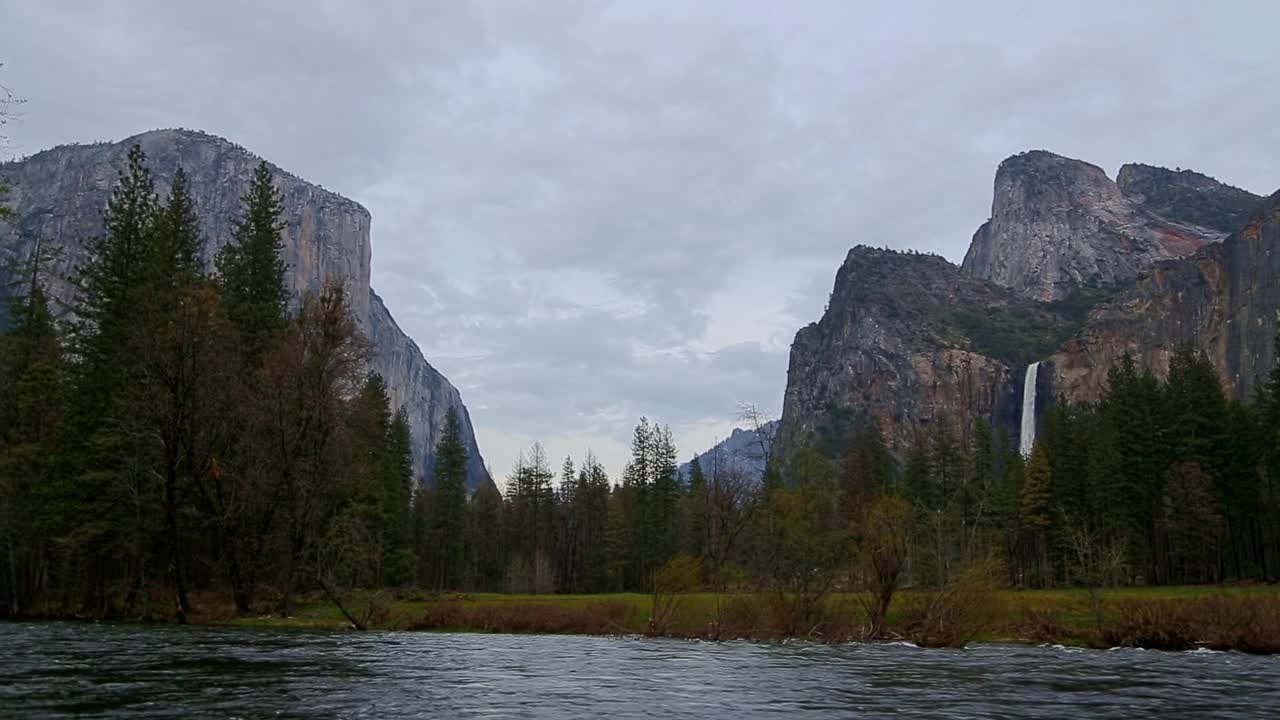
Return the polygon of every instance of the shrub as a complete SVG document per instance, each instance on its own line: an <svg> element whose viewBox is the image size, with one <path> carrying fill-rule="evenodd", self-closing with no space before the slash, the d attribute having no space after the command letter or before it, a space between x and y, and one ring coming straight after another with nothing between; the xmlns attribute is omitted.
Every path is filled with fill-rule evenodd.
<svg viewBox="0 0 1280 720"><path fill-rule="evenodd" d="M683 595L699 589L703 572L702 560L681 553L667 563L655 573L651 615L648 627L648 633L661 635L669 632L672 620L680 606L680 600Z"/></svg>
<svg viewBox="0 0 1280 720"><path fill-rule="evenodd" d="M427 606L418 620L409 626L409 630L436 630L443 629L506 633L583 634L624 634L628 632L633 609L629 604L615 601L591 603L583 606L570 606L548 603L505 603L468 605L463 603L444 601Z"/></svg>
<svg viewBox="0 0 1280 720"><path fill-rule="evenodd" d="M1023 607L1020 623L1014 628L1018 636L1034 642L1047 643L1057 642L1071 633L1062 621L1060 612L1047 608Z"/></svg>
<svg viewBox="0 0 1280 720"><path fill-rule="evenodd" d="M1195 646L1196 636L1185 605L1172 601L1142 601L1130 600L1116 603L1107 620L1098 631L1097 636L1103 647L1136 647L1165 650L1186 650Z"/></svg>
<svg viewBox="0 0 1280 720"><path fill-rule="evenodd" d="M1000 611L999 582L1002 572L999 564L993 561L984 561L974 565L957 576L938 592L917 595L909 601L903 614L905 634L922 647L962 647L990 626Z"/></svg>

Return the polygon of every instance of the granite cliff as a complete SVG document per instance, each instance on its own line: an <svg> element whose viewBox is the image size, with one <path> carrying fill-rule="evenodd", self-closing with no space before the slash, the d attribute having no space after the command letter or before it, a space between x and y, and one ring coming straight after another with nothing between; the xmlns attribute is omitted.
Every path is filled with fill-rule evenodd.
<svg viewBox="0 0 1280 720"><path fill-rule="evenodd" d="M1012 438L1017 438L1026 366L1043 360L1035 392L1040 410L1059 394L1073 400L1094 400L1104 391L1107 372L1126 351L1161 375L1176 348L1191 343L1211 358L1234 397L1249 398L1258 378L1273 366L1280 291L1280 193L1268 200L1191 171L1125 164L1114 183L1097 166L1035 150L1006 159L996 173L992 218L978 230L960 268L939 257L858 247L850 251L836 278L830 302L821 320L800 330L793 342L776 457L782 458L807 445L831 455L841 451L857 425L875 419L898 454L920 437L944 430L961 441L977 419Z"/></svg>
<svg viewBox="0 0 1280 720"><path fill-rule="evenodd" d="M1112 287L1131 281L1158 261L1187 256L1236 229L1261 198L1190 171L1175 172L1143 165L1126 165L1115 182L1094 165L1042 151L1031 151L1005 159L996 171L991 218L976 231L962 264L963 270L1042 302L1064 298L1080 285Z"/></svg>
<svg viewBox="0 0 1280 720"><path fill-rule="evenodd" d="M91 240L102 232L102 212L130 147L137 143L146 152L161 195L166 193L176 167L185 169L202 223L207 263L231 237L232 228L240 213L240 199L260 158L227 140L200 132L181 130L156 130L113 143L61 146L0 166L0 182L10 186L7 200L17 216L9 228L0 232L0 257L29 258L37 238L63 249L52 270L51 295L65 307L75 306L74 271L85 262ZM348 284L354 314L376 349L371 368L386 378L394 405L405 407L412 425L415 464L421 477L429 480L432 451L448 407L457 407L469 453L468 484L473 488L490 481L476 443L469 416L457 390L426 361L415 342L402 332L370 285L370 214L361 205L272 166L285 206L284 259L290 268L286 280L295 296L319 287L326 277L335 276Z"/></svg>
<svg viewBox="0 0 1280 720"><path fill-rule="evenodd" d="M807 445L831 455L843 451L857 425L875 419L891 447L900 452L913 444L918 433L946 431L960 441L968 436L974 418L990 419L1012 431L1017 420L1023 368L1028 361L1048 354L1078 326L1078 315L1066 304L1038 303L989 281L971 276L941 257L858 246L852 249L838 272L829 305L821 320L798 331L792 347L777 453L782 458Z"/></svg>
<svg viewBox="0 0 1280 720"><path fill-rule="evenodd" d="M1159 263L1134 283L1093 311L1081 331L1052 356L1057 390L1073 400L1095 400L1105 386L1107 371L1127 352L1140 364L1163 376L1176 349L1189 344L1199 349L1213 362L1229 395L1245 401L1252 397L1259 377L1268 373L1276 361L1274 350L1280 299L1280 192L1253 213L1246 225L1219 244L1210 246L1187 258Z"/></svg>

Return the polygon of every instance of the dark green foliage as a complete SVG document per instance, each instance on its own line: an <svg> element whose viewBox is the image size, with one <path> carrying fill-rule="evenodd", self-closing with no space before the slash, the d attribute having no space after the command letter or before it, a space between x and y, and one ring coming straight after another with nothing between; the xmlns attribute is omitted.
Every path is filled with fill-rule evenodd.
<svg viewBox="0 0 1280 720"><path fill-rule="evenodd" d="M304 298L299 316L287 320L278 271L269 305L276 322L245 326L259 337L259 355L248 364L219 294L203 274L201 231L184 172L176 168L168 197L160 203L141 149L134 147L107 208L103 237L94 242L92 260L77 273L83 297L65 345L44 295L42 250L18 275L15 301L0 343L0 528L0 614L47 613L182 619L197 608L186 589L227 589L238 614L251 613L265 580L282 590L286 613L295 593L319 589L341 606L345 587L406 582L412 571L410 497L412 476L408 423L402 412L392 416L382 378L364 376L365 348L340 285ZM269 265L278 270L278 236L266 244ZM269 187L269 175L259 173L258 187Z"/></svg>
<svg viewBox="0 0 1280 720"><path fill-rule="evenodd" d="M33 263L24 297L16 298L11 305L9 331L0 337L0 396L6 399L0 406L0 548L4 553L0 600L0 615L30 612L40 604L53 557L51 544L57 530L57 512L60 459L57 430L66 410L67 369L62 346L40 282L38 263Z"/></svg>
<svg viewBox="0 0 1280 720"><path fill-rule="evenodd" d="M564 524L565 530L556 552L563 560L560 587L571 592L602 592L608 588L607 527L609 495L609 481L604 469L592 453L588 453L576 476L572 475L572 462L567 458L562 486Z"/></svg>
<svg viewBox="0 0 1280 720"><path fill-rule="evenodd" d="M877 423L871 422L858 430L845 454L841 481L842 499L846 513L851 517L857 516L872 500L893 490L895 470L893 458L885 444L883 436Z"/></svg>
<svg viewBox="0 0 1280 720"><path fill-rule="evenodd" d="M700 458L695 454L689 464L690 469L686 487L685 514L687 518L686 544L685 552L693 558L703 558L707 549L707 538L709 530L708 503L708 488L706 478L702 468Z"/></svg>
<svg viewBox="0 0 1280 720"><path fill-rule="evenodd" d="M91 261L79 270L78 282L82 295L77 311L79 322L75 329L73 348L79 360L81 396L96 406L85 410L101 411L123 382L129 362L115 362L130 355L135 347L130 335L136 331L133 311L140 303L147 273L152 272L150 246L158 203L151 175L145 164L145 155L138 145L129 151L127 170L122 173L109 201L105 216L105 235L94 242Z"/></svg>
<svg viewBox="0 0 1280 720"><path fill-rule="evenodd" d="M1072 288L1067 297L1049 302L1046 306L1050 312L1062 318L1067 326L1074 324L1078 325L1071 330L1072 334L1086 320L1090 312L1114 293L1114 289L1099 287L1091 285L1078 285Z"/></svg>
<svg viewBox="0 0 1280 720"><path fill-rule="evenodd" d="M203 253L203 243L195 206L187 185L186 173L179 167L175 171L170 193L165 204L157 213L153 229L156 238L150 252L151 260L149 271L153 276L151 281L156 287L173 292L196 281L201 274L201 257ZM166 299L173 301L171 295Z"/></svg>
<svg viewBox="0 0 1280 720"><path fill-rule="evenodd" d="M390 413L390 400L385 382L380 375L373 373L367 377L352 404L350 430L356 445L362 451L361 464L368 474L369 481L358 488L359 493L353 500L355 515L376 533L381 563L380 581L393 586L407 585L412 581L416 563L413 548L412 489L413 477L410 430L404 412Z"/></svg>
<svg viewBox="0 0 1280 720"><path fill-rule="evenodd" d="M1144 207L1168 219L1195 224L1225 232L1234 232L1243 228L1251 213L1261 205L1263 198L1243 190L1218 183L1213 179L1190 170L1172 170L1135 165L1126 167L1124 189L1126 193L1137 193L1142 196Z"/></svg>
<svg viewBox="0 0 1280 720"><path fill-rule="evenodd" d="M508 535L505 528L503 498L492 485L482 485L472 496L468 509L468 520L467 549L469 554L471 586L480 591L499 592L505 589L507 562L507 546L504 539Z"/></svg>
<svg viewBox="0 0 1280 720"><path fill-rule="evenodd" d="M841 457L849 446L857 419L853 410L829 401L822 412L818 414L818 421L815 428L816 448L828 458Z"/></svg>
<svg viewBox="0 0 1280 720"><path fill-rule="evenodd" d="M243 198L244 211L234 230L234 240L219 252L215 260L220 289L230 319L239 331L246 357L255 362L266 351L274 334L280 331L285 322L289 295L284 283L287 267L282 258L283 246L281 233L288 226L281 218L283 207L280 192L273 186L270 169L263 161L256 168L249 190Z"/></svg>
<svg viewBox="0 0 1280 720"><path fill-rule="evenodd" d="M945 325L955 328L972 343L972 349L981 354L998 359L1013 367L1021 367L1049 355L1080 329L1091 310L1109 295L1108 291L1098 288L1078 287L1066 298L1042 305L1020 304L978 308L959 304L943 311L942 320Z"/></svg>
<svg viewBox="0 0 1280 720"><path fill-rule="evenodd" d="M438 589L462 587L464 567L465 514L467 497L465 488L467 455L457 414L451 406L446 412L444 427L436 447L430 501L430 514L427 552L432 570L430 585Z"/></svg>
<svg viewBox="0 0 1280 720"><path fill-rule="evenodd" d="M630 556L624 584L628 588L645 591L651 589L653 573L673 557L680 548L678 511L681 493L676 476L676 452L669 428L649 423L647 418L642 417L633 434L632 457L623 474L624 503L630 538Z"/></svg>

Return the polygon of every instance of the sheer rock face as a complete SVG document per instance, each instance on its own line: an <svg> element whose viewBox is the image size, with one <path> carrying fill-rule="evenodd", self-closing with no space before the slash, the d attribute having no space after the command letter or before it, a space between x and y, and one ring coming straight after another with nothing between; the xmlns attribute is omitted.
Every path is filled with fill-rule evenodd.
<svg viewBox="0 0 1280 720"><path fill-rule="evenodd" d="M430 478L429 460L436 440L443 431L447 410L452 406L458 414L467 455L468 488L472 490L491 482L478 448L469 414L457 389L438 371L427 362L416 343L401 330L379 296L370 289L367 331L377 352L372 364L388 383L392 407L404 408L413 429L414 455L424 478Z"/></svg>
<svg viewBox="0 0 1280 720"><path fill-rule="evenodd" d="M1139 365L1165 375L1170 359L1179 347L1189 344L1201 350L1213 362L1229 395L1242 400L1251 398L1261 376L1265 376L1275 364L1274 344L1280 305L1280 192L1255 211L1246 225L1218 245L1209 246L1189 258L1159 263L1136 283L1093 311L1083 329L1053 356L1057 386L1069 399L1096 400L1105 388L1107 372L1128 351Z"/></svg>
<svg viewBox="0 0 1280 720"><path fill-rule="evenodd" d="M820 321L799 331L793 344L776 456L783 459L806 445L832 455L851 439L851 429L874 418L899 454L919 436L945 430L960 441L978 419L1016 439L1026 364L1043 360L1037 390L1041 409L1060 394L1072 400L1096 400L1105 389L1108 370L1127 352L1159 374L1166 374L1170 357L1188 342L1210 357L1233 396L1246 399L1275 362L1274 343L1280 303L1280 193L1267 200L1196 173L1126 164L1114 183L1096 166L1036 150L1007 159L997 170L992 218L979 229L960 269L937 257L854 248L838 273L828 309ZM1106 290L1072 294L1081 286L1098 286Z"/></svg>
<svg viewBox="0 0 1280 720"><path fill-rule="evenodd" d="M828 308L821 320L798 331L792 349L776 456L785 459L802 447L812 446L827 454L837 454L848 444L856 427L874 418L879 424L891 448L901 454L920 436L945 431L958 441L968 437L974 419L982 418L1009 430L1017 421L1023 369L979 351L968 332L954 322L949 311L959 306L998 313L1017 309L1032 314L1045 312L1044 322L1053 323L1045 310L1007 290L967 274L941 257L859 247L852 249L838 272Z"/></svg>
<svg viewBox="0 0 1280 720"><path fill-rule="evenodd" d="M1248 199L1202 175L1185 176L1144 166L1128 166L1123 178L1125 190L1094 165L1042 151L1031 151L1007 159L997 168L991 218L976 231L962 265L967 272L1012 289L1025 297L1045 301L1064 298L1079 285L1115 286L1131 280L1158 261L1190 255L1208 243L1220 241L1229 230L1220 229L1235 206ZM1156 211L1185 206L1189 197L1212 196L1230 209L1166 217Z"/></svg>
<svg viewBox="0 0 1280 720"><path fill-rule="evenodd" d="M240 216L241 201L260 158L223 139L202 133L178 130L160 130L141 134L117 143L63 146L44 151L18 162L0 166L0 175L10 183L10 203L18 213L16 233L4 237L4 248L20 255L37 238L56 243L66 249L55 271L57 278L54 296L69 303L74 298L70 282L76 267L84 263L93 239L102 234L102 213L131 147L137 143L145 151L161 197L167 195L174 171L180 164L186 172L206 242L206 261L210 263L217 250L231 240L232 228ZM283 198L288 227L284 234L284 259L290 269L286 280L297 297L309 289L318 289L329 274L347 281L355 317L367 318L370 274L369 213L357 203L306 182L272 166Z"/></svg>
<svg viewBox="0 0 1280 720"><path fill-rule="evenodd" d="M29 258L37 238L62 248L62 254L52 269L51 296L69 308L75 305L74 270L86 262L92 240L102 233L103 211L131 147L137 143L145 151L161 197L167 194L175 169L180 165L186 171L206 242L205 262L210 263L217 250L230 241L241 210L241 201L260 158L227 140L203 133L183 130L155 130L115 143L61 146L0 167L0 181L11 186L7 200L18 216L9 228L0 227L0 258ZM370 287L370 214L361 205L272 166L285 208L284 259L290 268L285 280L296 297L321 286L326 276L340 277L348 286L353 313L376 347L372 369L383 374L391 389L393 404L404 404L412 422L415 464L423 478L429 477L431 449L443 427L444 410L451 405L458 409L471 458L468 482L473 488L489 480L475 443L467 413L455 388L426 362L414 342L401 331Z"/></svg>

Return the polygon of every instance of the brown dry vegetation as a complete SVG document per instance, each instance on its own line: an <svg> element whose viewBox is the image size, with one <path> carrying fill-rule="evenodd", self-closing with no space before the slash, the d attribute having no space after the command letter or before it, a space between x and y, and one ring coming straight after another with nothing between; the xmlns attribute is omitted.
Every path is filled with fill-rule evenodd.
<svg viewBox="0 0 1280 720"><path fill-rule="evenodd" d="M418 618L408 626L409 630L460 630L486 632L556 634L589 634L600 635L628 633L634 608L626 603L606 600L578 606L544 602L493 604L470 604L464 601L448 600L428 604Z"/></svg>
<svg viewBox="0 0 1280 720"><path fill-rule="evenodd" d="M973 641L1057 643L1100 648L1122 646L1177 650L1199 647L1264 654L1280 653L1280 588L1265 586L1231 588L1213 587L1139 588L1110 591L1104 599L1101 625L1087 593L1081 590L1035 591L994 590L979 571L965 575L940 592L899 592L888 615L886 638L910 640L927 647L957 647ZM415 594L392 598L369 625L379 629L522 633L612 635L627 634L719 640L745 639L767 641L793 637L791 607L767 593L682 593L659 629L653 622L653 596L638 594L586 595ZM823 602L804 638L824 642L864 641L870 638L870 621L858 594L836 594ZM231 607L210 611L201 596L195 604L203 611L191 619L196 622L343 628L350 624L318 595L300 605L298 617L286 620L272 616L234 619Z"/></svg>
<svg viewBox="0 0 1280 720"><path fill-rule="evenodd" d="M1108 618L1092 637L1094 646L1105 647L1119 646L1171 650L1183 650L1199 647L1221 650L1237 650L1250 653L1269 654L1280 652L1280 596L1264 597L1215 596L1204 598L1178 601L1160 600L1131 600L1115 603Z"/></svg>

